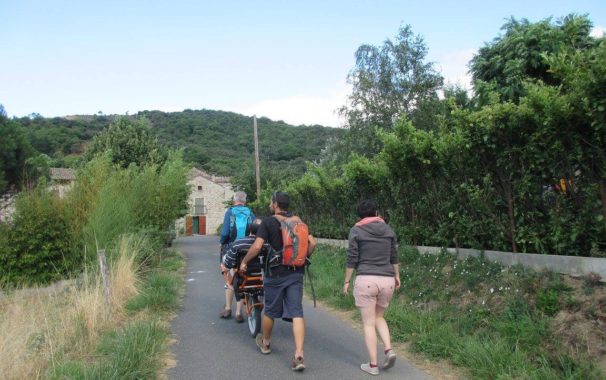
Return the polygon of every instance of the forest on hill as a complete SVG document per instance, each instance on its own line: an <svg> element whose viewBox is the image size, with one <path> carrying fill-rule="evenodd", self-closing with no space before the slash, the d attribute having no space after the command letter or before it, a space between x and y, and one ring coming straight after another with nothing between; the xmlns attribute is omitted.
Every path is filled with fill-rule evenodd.
<svg viewBox="0 0 606 380"><path fill-rule="evenodd" d="M151 130L162 144L170 148L183 149L184 160L197 166L214 174L230 176L244 188L252 188L251 180L254 176L253 118L235 113L211 110L187 110L179 112L144 111L125 117L135 119L148 119ZM11 186L19 186L26 160L32 165L78 167L87 146L95 136L115 121L117 115L99 114L46 118L34 113L27 117L9 119L3 112L0 128L6 137L3 141L3 155L0 159L0 192ZM266 174L263 179L265 183L276 178L291 178L302 175L305 170L305 161L316 161L329 140L340 138L345 130L320 126L294 126L281 121L274 121L261 116L258 121L261 163Z"/></svg>

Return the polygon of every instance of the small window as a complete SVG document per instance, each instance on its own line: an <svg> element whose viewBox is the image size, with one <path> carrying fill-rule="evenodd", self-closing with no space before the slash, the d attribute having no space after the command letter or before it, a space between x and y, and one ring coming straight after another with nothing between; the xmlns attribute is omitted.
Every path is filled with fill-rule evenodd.
<svg viewBox="0 0 606 380"><path fill-rule="evenodd" d="M200 185L198 185L198 191L202 191L202 186Z"/></svg>
<svg viewBox="0 0 606 380"><path fill-rule="evenodd" d="M205 215L207 211L206 210L204 198L195 198L194 203L194 215Z"/></svg>

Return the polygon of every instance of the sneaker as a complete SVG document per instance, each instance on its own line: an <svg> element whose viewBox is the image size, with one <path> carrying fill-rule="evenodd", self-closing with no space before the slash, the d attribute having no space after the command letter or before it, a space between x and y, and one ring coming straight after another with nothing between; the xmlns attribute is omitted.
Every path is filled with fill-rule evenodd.
<svg viewBox="0 0 606 380"><path fill-rule="evenodd" d="M304 370L305 369L304 358L300 356L298 357L293 358L291 368L294 371L300 372Z"/></svg>
<svg viewBox="0 0 606 380"><path fill-rule="evenodd" d="M389 350L386 355L384 360L382 364L382 369L388 369L394 366L396 359L396 354L392 351L394 350Z"/></svg>
<svg viewBox="0 0 606 380"><path fill-rule="evenodd" d="M220 314L220 318L223 319L227 319L231 318L231 310L229 309L224 309Z"/></svg>
<svg viewBox="0 0 606 380"><path fill-rule="evenodd" d="M259 348L262 354L267 355L265 354L270 354L271 352L270 344L265 345L263 342L263 336L260 332L259 335L258 333L255 340L256 342L256 344Z"/></svg>
<svg viewBox="0 0 606 380"><path fill-rule="evenodd" d="M244 321L244 317L243 319L242 315L236 314L235 317L235 321L238 323L243 323Z"/></svg>
<svg viewBox="0 0 606 380"><path fill-rule="evenodd" d="M360 368L361 370L371 375L379 375L379 368L377 367L372 367L371 368L370 363L365 363L360 366Z"/></svg>

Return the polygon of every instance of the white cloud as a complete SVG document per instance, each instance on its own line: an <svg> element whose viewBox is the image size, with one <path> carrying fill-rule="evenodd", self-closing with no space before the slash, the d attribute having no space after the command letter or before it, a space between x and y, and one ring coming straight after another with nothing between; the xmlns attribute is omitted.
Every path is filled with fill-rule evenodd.
<svg viewBox="0 0 606 380"><path fill-rule="evenodd" d="M305 124L307 125L318 124L326 126L339 127L343 125L336 111L340 107L345 103L346 97L349 91L345 86L341 90L322 96L292 96L283 98L271 99L266 99L254 103L225 107L231 111L247 115L251 115L255 114L259 117L264 116L274 120L282 120L290 124L296 125Z"/></svg>
<svg viewBox="0 0 606 380"><path fill-rule="evenodd" d="M469 74L467 65L477 51L477 49L466 49L462 50L454 51L444 53L437 58L436 66L444 78L446 84L457 84L469 90L472 88L472 84L471 75Z"/></svg>
<svg viewBox="0 0 606 380"><path fill-rule="evenodd" d="M597 26L591 29L590 35L595 38L601 38L605 36L606 34L606 27L602 26Z"/></svg>

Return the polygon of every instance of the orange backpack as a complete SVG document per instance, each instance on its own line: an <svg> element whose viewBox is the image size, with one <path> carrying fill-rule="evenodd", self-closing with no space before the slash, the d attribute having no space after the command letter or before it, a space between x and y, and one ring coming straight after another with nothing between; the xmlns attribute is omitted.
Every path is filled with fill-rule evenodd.
<svg viewBox="0 0 606 380"><path fill-rule="evenodd" d="M304 267L307 261L308 241L309 235L308 226L302 222L300 218L296 216L292 217L286 217L279 215L273 215L280 222L283 245L283 248L281 252L282 257L281 264L285 266L296 267Z"/></svg>

